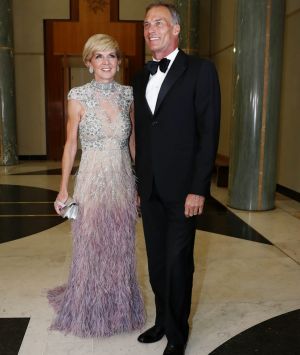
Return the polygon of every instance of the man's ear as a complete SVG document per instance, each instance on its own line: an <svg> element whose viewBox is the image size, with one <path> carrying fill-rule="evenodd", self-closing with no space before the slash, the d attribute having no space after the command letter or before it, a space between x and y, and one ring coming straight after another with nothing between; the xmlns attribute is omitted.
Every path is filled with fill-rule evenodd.
<svg viewBox="0 0 300 355"><path fill-rule="evenodd" d="M180 33L180 26L181 25L177 24L174 26L173 32L176 36L177 35Z"/></svg>

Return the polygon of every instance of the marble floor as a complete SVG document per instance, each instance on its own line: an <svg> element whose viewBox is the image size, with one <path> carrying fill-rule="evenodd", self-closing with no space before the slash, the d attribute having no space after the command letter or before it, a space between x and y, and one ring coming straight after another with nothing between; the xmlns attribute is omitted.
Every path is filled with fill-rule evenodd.
<svg viewBox="0 0 300 355"><path fill-rule="evenodd" d="M276 208L272 211L252 213L230 209L226 206L227 189L212 185L212 198L207 202L205 215L199 219L195 249L195 268L190 337L185 355L296 355L300 353L300 203L280 194L276 194ZM54 315L45 298L46 290L64 282L67 278L71 256L71 239L69 222L55 216L52 206L59 185L60 173L58 162L21 162L18 166L0 167L0 355L89 355L93 354L102 355L161 355L166 344L166 338L155 344L144 345L137 342L138 332L101 339L83 339L64 335L48 330ZM147 327L153 325L154 313L154 302L148 279L145 250L141 220L137 224L137 249L138 275L147 310Z"/></svg>

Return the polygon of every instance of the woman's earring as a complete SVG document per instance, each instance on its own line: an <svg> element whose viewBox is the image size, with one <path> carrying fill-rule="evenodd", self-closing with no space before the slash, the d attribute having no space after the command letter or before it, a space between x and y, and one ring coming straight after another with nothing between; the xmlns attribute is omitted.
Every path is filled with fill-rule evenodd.
<svg viewBox="0 0 300 355"><path fill-rule="evenodd" d="M119 72L120 68L119 64L117 67L117 72Z"/></svg>
<svg viewBox="0 0 300 355"><path fill-rule="evenodd" d="M89 70L88 68L90 74L93 74L94 70L92 66L89 66Z"/></svg>

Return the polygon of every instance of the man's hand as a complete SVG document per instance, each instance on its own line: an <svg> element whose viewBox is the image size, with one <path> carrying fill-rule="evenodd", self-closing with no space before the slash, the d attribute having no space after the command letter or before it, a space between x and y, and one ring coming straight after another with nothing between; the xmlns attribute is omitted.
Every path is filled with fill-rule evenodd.
<svg viewBox="0 0 300 355"><path fill-rule="evenodd" d="M184 212L186 217L191 217L197 215L201 215L203 210L205 199L205 197L203 196L192 194L188 194L185 203L185 212Z"/></svg>
<svg viewBox="0 0 300 355"><path fill-rule="evenodd" d="M136 205L139 209L141 204L140 197L137 193L136 198Z"/></svg>
<svg viewBox="0 0 300 355"><path fill-rule="evenodd" d="M138 217L141 217L141 204L140 197L137 193L136 198L136 205Z"/></svg>

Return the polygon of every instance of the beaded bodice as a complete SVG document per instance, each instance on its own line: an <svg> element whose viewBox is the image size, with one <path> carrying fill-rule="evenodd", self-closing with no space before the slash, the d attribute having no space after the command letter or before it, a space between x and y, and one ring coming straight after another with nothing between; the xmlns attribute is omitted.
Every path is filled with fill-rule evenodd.
<svg viewBox="0 0 300 355"><path fill-rule="evenodd" d="M82 86L71 89L68 95L68 99L74 99L80 101L84 108L85 112L79 124L79 134L82 150L91 149L107 150L116 149L125 149L128 145L128 140L131 130L131 123L129 115L129 109L133 100L132 87L121 85L114 81L110 83L100 83L94 80L89 83Z"/></svg>

